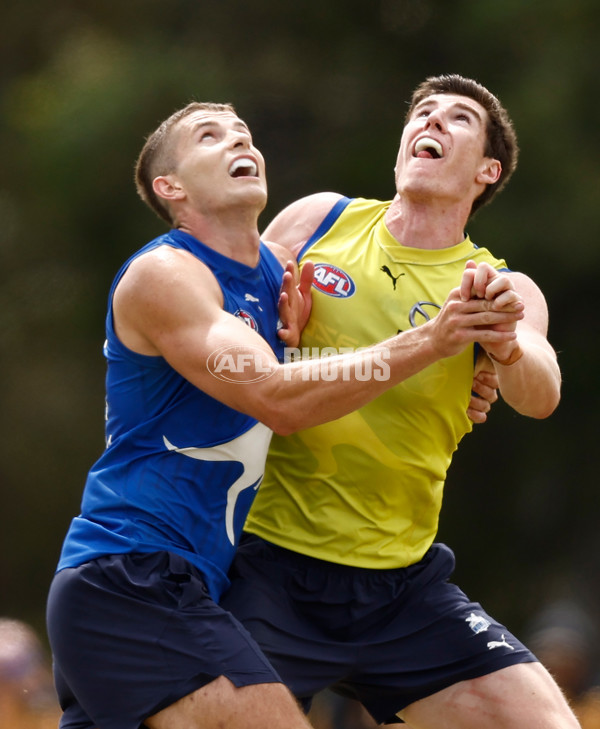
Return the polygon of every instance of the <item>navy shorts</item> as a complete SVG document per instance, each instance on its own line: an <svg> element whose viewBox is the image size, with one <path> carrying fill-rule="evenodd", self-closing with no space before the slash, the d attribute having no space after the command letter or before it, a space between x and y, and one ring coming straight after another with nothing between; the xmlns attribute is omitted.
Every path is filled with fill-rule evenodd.
<svg viewBox="0 0 600 729"><path fill-rule="evenodd" d="M412 703L460 681L478 677L510 665L538 659L504 627L483 611L481 605L470 601L458 587L448 581L456 563L451 549L435 543L419 563L403 569L375 570L350 567L314 559L274 546L252 535L244 535L229 575L233 584L220 603L248 628L284 681L308 711L313 695L326 688L361 702L378 723L400 723L396 714Z"/></svg>
<svg viewBox="0 0 600 729"><path fill-rule="evenodd" d="M237 686L281 681L247 631L211 599L198 570L181 557L167 552L108 556L56 573L50 589L47 612L48 633L53 654L56 686L63 712L60 729L139 729L145 719L221 675L225 675Z"/></svg>

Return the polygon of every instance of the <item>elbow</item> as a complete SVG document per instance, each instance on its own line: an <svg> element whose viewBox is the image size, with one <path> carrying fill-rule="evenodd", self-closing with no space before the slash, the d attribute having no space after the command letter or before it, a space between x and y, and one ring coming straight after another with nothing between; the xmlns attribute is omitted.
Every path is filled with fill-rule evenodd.
<svg viewBox="0 0 600 729"><path fill-rule="evenodd" d="M282 436L290 435L304 428L308 427L305 423L301 422L295 413L291 412L293 408L286 408L280 405L266 405L262 408L260 413L254 416L259 420L276 434Z"/></svg>
<svg viewBox="0 0 600 729"><path fill-rule="evenodd" d="M301 429L299 426L295 426L285 422L283 423L278 423L273 426L272 429L275 434L282 436L286 436L291 435Z"/></svg>
<svg viewBox="0 0 600 729"><path fill-rule="evenodd" d="M307 422L306 418L301 416L301 410L298 406L286 408L280 406L274 407L268 415L268 423L265 423L272 429L275 434L282 436L287 436L295 433L300 430L310 427L311 423Z"/></svg>
<svg viewBox="0 0 600 729"><path fill-rule="evenodd" d="M254 402L251 414L278 435L287 436L322 422L322 418L316 417L306 403L306 398L301 395L290 393L286 383L282 386L277 385L276 377L269 381L271 387L263 391Z"/></svg>
<svg viewBox="0 0 600 729"><path fill-rule="evenodd" d="M538 398L538 407L535 414L532 416L538 419L543 419L547 418L554 413L560 403L561 395L561 389L562 381L558 369L556 375L545 394Z"/></svg>
<svg viewBox="0 0 600 729"><path fill-rule="evenodd" d="M524 415L532 418L538 420L542 420L547 418L555 411L556 407L551 408L541 409L533 409L529 412L521 413Z"/></svg>
<svg viewBox="0 0 600 729"><path fill-rule="evenodd" d="M542 420L547 418L554 413L558 406L560 401L560 388L550 393L540 394L536 396L533 392L527 403L522 403L513 405L514 409L522 415L538 420Z"/></svg>
<svg viewBox="0 0 600 729"><path fill-rule="evenodd" d="M560 371L556 359L552 358L546 367L540 367L532 372L527 377L523 376L513 391L513 402L509 404L520 414L539 420L545 419L552 415L560 403L562 380Z"/></svg>
<svg viewBox="0 0 600 729"><path fill-rule="evenodd" d="M560 393L557 393L555 396L543 402L541 402L535 412L532 413L531 417L538 419L545 419L554 413L558 406L560 401Z"/></svg>
<svg viewBox="0 0 600 729"><path fill-rule="evenodd" d="M275 416L274 418L266 417L259 419L277 435L282 436L288 436L302 429L300 425L293 423L288 419Z"/></svg>

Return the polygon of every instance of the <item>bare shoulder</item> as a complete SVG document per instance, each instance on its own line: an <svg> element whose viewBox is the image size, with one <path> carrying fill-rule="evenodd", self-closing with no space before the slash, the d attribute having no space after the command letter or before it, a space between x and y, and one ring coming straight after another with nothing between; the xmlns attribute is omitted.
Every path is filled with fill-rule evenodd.
<svg viewBox="0 0 600 729"><path fill-rule="evenodd" d="M296 256L299 251L339 199L343 198L342 194L331 192L321 192L301 198L284 208L269 224L263 234L263 240L271 242L283 247Z"/></svg>
<svg viewBox="0 0 600 729"><path fill-rule="evenodd" d="M164 245L143 254L133 260L116 287L113 299L113 309L116 332L123 343L134 351L150 355L159 353L156 343L157 330L178 327L187 316L202 317L210 308L222 306L222 294L218 282L208 267L187 251Z"/></svg>
<svg viewBox="0 0 600 729"><path fill-rule="evenodd" d="M526 294L530 293L533 297L539 297L544 300L545 300L542 292L540 288L531 277L521 272L516 271L512 271L508 274L517 289L521 293Z"/></svg>
<svg viewBox="0 0 600 729"><path fill-rule="evenodd" d="M185 289L188 285L195 288L199 284L207 286L209 290L214 287L218 290L218 285L214 276L208 267L190 252L167 245L162 245L143 254L134 259L120 281L115 292L115 298L127 295L147 299L169 297L178 289Z"/></svg>

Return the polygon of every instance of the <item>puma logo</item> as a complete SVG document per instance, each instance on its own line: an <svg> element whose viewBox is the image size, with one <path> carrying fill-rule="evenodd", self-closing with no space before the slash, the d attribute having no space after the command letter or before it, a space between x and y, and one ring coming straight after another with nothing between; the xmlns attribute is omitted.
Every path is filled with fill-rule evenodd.
<svg viewBox="0 0 600 729"><path fill-rule="evenodd" d="M488 650L492 650L499 647L505 647L511 649L509 650L514 650L514 647L507 642L504 634L501 634L501 641L491 641L487 643Z"/></svg>
<svg viewBox="0 0 600 729"><path fill-rule="evenodd" d="M383 272L388 276L390 277L393 283L393 289L396 290L396 284L398 280L401 276L405 275L406 274L402 273L397 276L394 276L386 265L384 265L379 269Z"/></svg>

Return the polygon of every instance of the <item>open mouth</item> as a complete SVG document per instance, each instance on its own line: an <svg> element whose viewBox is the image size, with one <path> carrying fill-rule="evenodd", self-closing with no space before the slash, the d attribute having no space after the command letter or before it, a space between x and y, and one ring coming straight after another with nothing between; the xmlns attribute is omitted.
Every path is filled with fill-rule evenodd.
<svg viewBox="0 0 600 729"><path fill-rule="evenodd" d="M251 158L239 158L234 161L228 169L229 175L235 178L244 177L258 177L258 168L256 163Z"/></svg>
<svg viewBox="0 0 600 729"><path fill-rule="evenodd" d="M433 159L439 159L443 157L443 148L439 142L431 138L423 137L416 142L414 150L414 157Z"/></svg>

